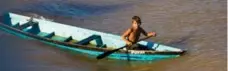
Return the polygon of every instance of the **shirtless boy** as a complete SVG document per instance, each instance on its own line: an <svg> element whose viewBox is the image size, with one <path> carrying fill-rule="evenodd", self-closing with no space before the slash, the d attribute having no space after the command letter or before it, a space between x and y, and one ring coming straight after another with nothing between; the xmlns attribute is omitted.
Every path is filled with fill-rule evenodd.
<svg viewBox="0 0 228 71"><path fill-rule="evenodd" d="M140 45L136 44L139 39L141 33L148 37L156 36L156 33L155 32L151 32L147 33L144 29L140 27L141 23L141 21L140 17L136 16L133 16L132 19L132 26L131 27L126 30L128 31L124 32L124 35L123 33L122 38L126 43L128 47L127 49L135 49L139 47L139 46Z"/></svg>

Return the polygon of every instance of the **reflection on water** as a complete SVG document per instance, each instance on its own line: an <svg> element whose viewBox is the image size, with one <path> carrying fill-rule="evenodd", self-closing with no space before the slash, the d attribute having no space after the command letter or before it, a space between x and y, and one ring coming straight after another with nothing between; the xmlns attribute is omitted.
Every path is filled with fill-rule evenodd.
<svg viewBox="0 0 228 71"><path fill-rule="evenodd" d="M145 71L218 71L226 71L226 51L227 53L226 44L226 16L226 2L221 0L217 1L213 0L202 1L180 0L171 1L167 0L160 1L160 0L108 0L76 0L78 1L70 0L9 0L0 2L0 13L10 11L26 15L35 16L42 16L51 20L75 26L92 29L94 30L111 33L120 35L126 28L130 26L131 21L130 20L133 15L138 15L142 17L143 24L141 25L148 31L154 31L158 33L157 37L147 40L149 41L153 40L153 41L188 50L187 54L182 57L155 62L145 61L136 61L130 62L126 61L105 59L101 60L97 60L81 55L75 53L73 54L69 52L62 51L54 47L37 41L20 38L1 31L0 32L0 70L3 71L76 71Z"/></svg>

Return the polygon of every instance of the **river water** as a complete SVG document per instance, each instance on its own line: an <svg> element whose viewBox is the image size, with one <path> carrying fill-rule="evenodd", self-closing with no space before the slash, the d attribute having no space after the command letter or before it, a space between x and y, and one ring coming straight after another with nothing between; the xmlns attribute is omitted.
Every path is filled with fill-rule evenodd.
<svg viewBox="0 0 228 71"><path fill-rule="evenodd" d="M157 32L158 36L147 40L148 41L153 41L157 42L178 48L186 49L187 53L185 55L178 58L163 60L155 62L147 61L135 61L127 62L129 61L112 60L108 59L98 60L81 55L75 54L71 54L68 52L62 51L52 46L33 40L28 40L0 31L0 71L227 71L227 52L226 39L227 35L226 10L226 0L4 0L6 1L0 0L0 13L2 14L6 12L12 12L25 15L48 19L54 21L71 25L90 29L119 35L130 26L132 16L137 15L141 17L143 22L142 26L147 31L153 31Z"/></svg>

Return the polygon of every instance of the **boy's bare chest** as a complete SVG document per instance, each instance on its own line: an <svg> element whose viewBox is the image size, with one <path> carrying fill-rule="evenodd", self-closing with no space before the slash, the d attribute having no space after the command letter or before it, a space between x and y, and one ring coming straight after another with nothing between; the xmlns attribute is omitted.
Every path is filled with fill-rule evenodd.
<svg viewBox="0 0 228 71"><path fill-rule="evenodd" d="M140 34L140 30L138 29L136 29L132 31L131 34L133 36L138 36Z"/></svg>

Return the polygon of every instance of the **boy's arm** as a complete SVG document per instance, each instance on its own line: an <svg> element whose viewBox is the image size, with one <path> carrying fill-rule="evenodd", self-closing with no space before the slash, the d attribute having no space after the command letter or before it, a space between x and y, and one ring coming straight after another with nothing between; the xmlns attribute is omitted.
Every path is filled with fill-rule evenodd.
<svg viewBox="0 0 228 71"><path fill-rule="evenodd" d="M148 34L144 29L140 27L141 31L143 35L148 36Z"/></svg>
<svg viewBox="0 0 228 71"><path fill-rule="evenodd" d="M131 44L131 42L125 38L128 37L132 31L131 28L129 29L123 33L122 38L127 44Z"/></svg>
<svg viewBox="0 0 228 71"><path fill-rule="evenodd" d="M144 29L140 27L141 28L141 32L146 36L156 36L156 33L155 32L151 32L147 33Z"/></svg>

